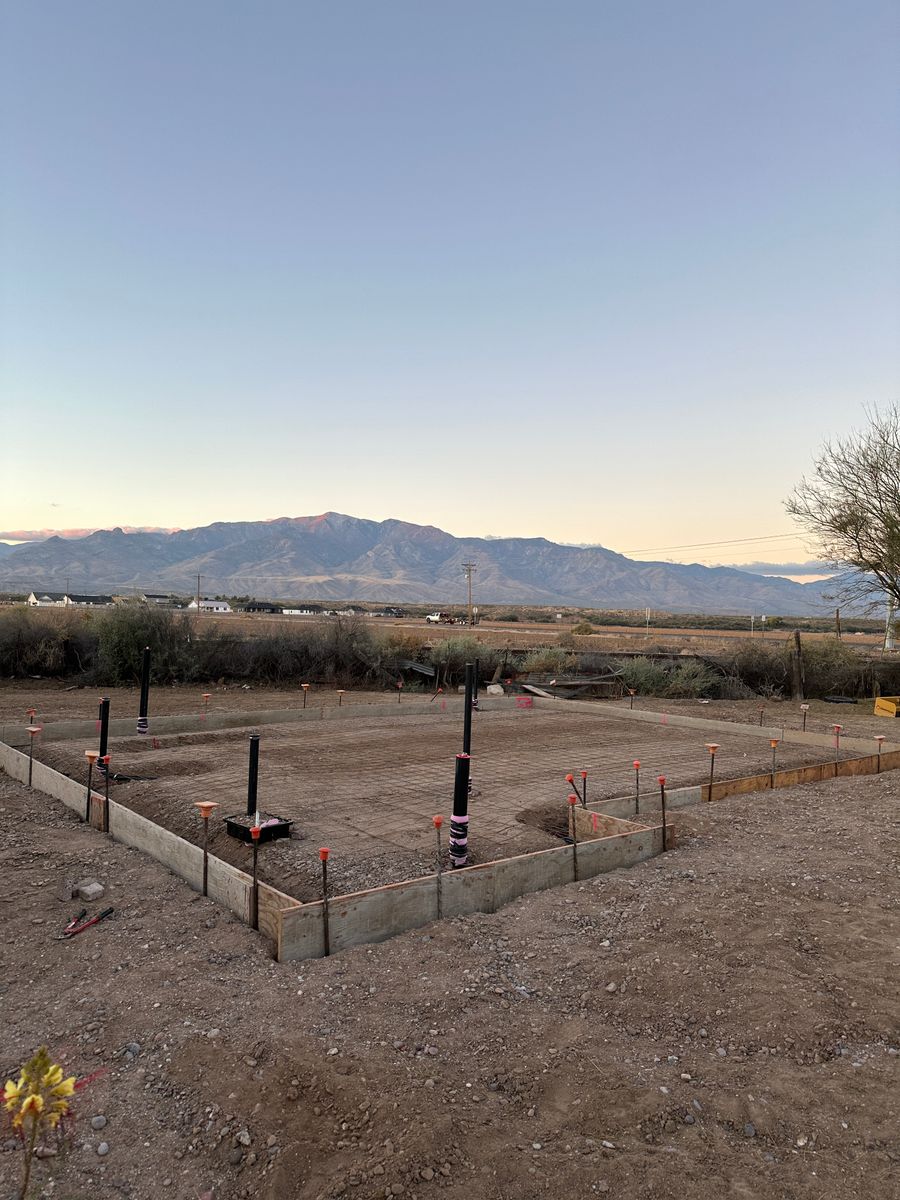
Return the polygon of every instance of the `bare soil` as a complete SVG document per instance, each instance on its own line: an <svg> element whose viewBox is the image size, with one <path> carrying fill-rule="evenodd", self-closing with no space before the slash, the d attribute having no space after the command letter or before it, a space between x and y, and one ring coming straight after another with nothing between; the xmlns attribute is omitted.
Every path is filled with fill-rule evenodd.
<svg viewBox="0 0 900 1200"><path fill-rule="evenodd" d="M1 1079L8 1077L41 1042L78 1077L101 1072L82 1093L71 1150L36 1164L37 1195L68 1200L187 1198L282 1200L380 1199L535 1200L553 1197L664 1200L779 1197L785 1200L885 1200L896 1195L900 1153L900 990L900 775L893 773L729 800L680 813L677 849L637 867L527 898L495 914L458 919L325 960L278 966L264 941L157 865L85 827L53 801L0 777L3 942ZM54 938L80 904L62 898L67 882L89 873L104 882L114 917L68 943ZM12 1196L21 1152L8 1140L0 1142L0 1197ZM89 1121L101 1113L108 1124L95 1133Z"/></svg>

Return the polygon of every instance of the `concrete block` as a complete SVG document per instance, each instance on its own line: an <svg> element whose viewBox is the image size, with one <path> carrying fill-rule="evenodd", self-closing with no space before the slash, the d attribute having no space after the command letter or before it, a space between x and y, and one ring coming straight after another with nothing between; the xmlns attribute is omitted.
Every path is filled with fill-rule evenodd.
<svg viewBox="0 0 900 1200"><path fill-rule="evenodd" d="M75 884L72 895L86 902L92 902L101 899L105 893L104 886L94 879L83 879Z"/></svg>

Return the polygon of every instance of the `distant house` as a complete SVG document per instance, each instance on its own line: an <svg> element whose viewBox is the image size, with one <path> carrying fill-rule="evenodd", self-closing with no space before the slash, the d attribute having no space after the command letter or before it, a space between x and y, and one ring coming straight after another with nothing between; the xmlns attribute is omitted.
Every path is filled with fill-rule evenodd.
<svg viewBox="0 0 900 1200"><path fill-rule="evenodd" d="M230 606L226 601L201 598L199 605L200 612L221 613L230 613L233 611ZM188 608L197 611L198 607L196 598L189 603Z"/></svg>
<svg viewBox="0 0 900 1200"><path fill-rule="evenodd" d="M32 592L29 596L27 602L31 607L105 607L113 604L113 597L109 595L93 595L49 592L39 594Z"/></svg>
<svg viewBox="0 0 900 1200"><path fill-rule="evenodd" d="M314 604L311 604L296 608L284 608L282 611L284 615L300 615L313 616L322 615L322 610L320 605Z"/></svg>
<svg viewBox="0 0 900 1200"><path fill-rule="evenodd" d="M263 601L251 601L241 606L240 611L252 613L281 614L283 610L280 606L271 602Z"/></svg>
<svg viewBox="0 0 900 1200"><path fill-rule="evenodd" d="M174 602L174 598L170 595L147 593L140 598L149 605L163 606L171 606Z"/></svg>
<svg viewBox="0 0 900 1200"><path fill-rule="evenodd" d="M65 602L65 593L60 593L50 592L38 594L32 591L28 596L27 603L29 606L38 607L64 606Z"/></svg>
<svg viewBox="0 0 900 1200"><path fill-rule="evenodd" d="M64 601L65 606L88 607L103 607L113 605L113 597L110 595L96 595L74 594L65 594Z"/></svg>

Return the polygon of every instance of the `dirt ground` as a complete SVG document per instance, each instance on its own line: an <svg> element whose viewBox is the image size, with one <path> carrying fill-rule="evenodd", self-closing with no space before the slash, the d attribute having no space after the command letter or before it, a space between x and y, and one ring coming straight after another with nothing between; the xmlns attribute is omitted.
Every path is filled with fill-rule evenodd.
<svg viewBox="0 0 900 1200"><path fill-rule="evenodd" d="M329 1200L333 1197L482 1200L613 1197L623 1200L769 1200L890 1200L900 1172L900 960L900 775L892 773L728 800L678 813L678 848L638 867L526 898L498 913L453 920L325 960L278 966L264 941L154 863L88 829L54 802L0 776L3 869L0 1078L6 1079L41 1042L78 1077L100 1073L82 1092L70 1151L35 1164L43 1198ZM54 938L80 904L62 898L67 881L85 874L103 881L114 917L68 943ZM0 1197L12 1195L21 1152L0 1140Z"/></svg>
<svg viewBox="0 0 900 1200"><path fill-rule="evenodd" d="M295 822L292 839L271 844L261 855L260 873L268 882L300 900L318 899L320 886L319 846L332 849L329 874L337 894L400 881L433 871L435 856L434 813L450 815L455 761L462 737L460 712L402 716L395 703L380 716L261 727L259 808ZM481 862L560 844L548 831L548 808L557 803L561 825L566 821L567 773L587 770L589 801L634 794L634 759L640 760L645 812L658 793L657 776L664 774L671 789L707 780L710 760L704 744L713 738L720 743L715 765L718 778L761 773L771 768L772 754L768 741L735 725L733 736L677 726L633 721L611 704L598 704L589 710L539 705L532 710L484 711L474 714L470 840L471 862ZM226 835L222 818L246 810L248 728L213 733L110 739L110 750L116 773L143 778L111 788L115 799L191 840L198 841L202 827L193 803L211 799L221 806L210 826L212 852L248 870L249 848ZM37 745L35 756L76 779L85 778L84 746L74 740ZM784 743L776 752L779 768L830 759L834 752ZM242 694L267 707L277 707L277 699L262 691Z"/></svg>
<svg viewBox="0 0 900 1200"><path fill-rule="evenodd" d="M803 714L798 703L789 700L757 699L733 701L721 700L702 701L695 699L675 700L635 697L634 708L648 711L678 713L682 715L748 724L758 724L761 712L763 725L798 730L803 729ZM833 735L833 724L842 724L841 737L873 738L877 734L886 737L885 748L889 742L900 743L900 720L874 716L872 700L838 704L819 700L810 700L806 720L806 731ZM614 702L616 707L629 705L626 700ZM873 740L872 751L877 747Z"/></svg>
<svg viewBox="0 0 900 1200"><path fill-rule="evenodd" d="M123 687L101 689L76 686L67 687L56 680L4 681L0 687L0 723L22 720L24 726L28 721L26 709L36 708L38 722L77 718L96 719L101 696L110 698L110 718L138 717L140 689ZM153 686L150 695L149 717L175 715L304 707L301 687L282 688L233 685L188 686ZM311 685L307 699L308 708L313 708L374 703L397 704L396 694L384 691L348 690L340 698L337 690L323 685ZM206 692L211 696L208 702L203 699ZM416 700L427 698L418 692Z"/></svg>

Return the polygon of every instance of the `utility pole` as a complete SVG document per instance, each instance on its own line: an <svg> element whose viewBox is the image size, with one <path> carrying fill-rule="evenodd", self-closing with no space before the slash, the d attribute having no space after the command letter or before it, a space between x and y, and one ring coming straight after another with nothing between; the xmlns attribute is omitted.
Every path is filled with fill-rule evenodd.
<svg viewBox="0 0 900 1200"><path fill-rule="evenodd" d="M201 576L199 573L197 576L197 614L199 619L201 609Z"/></svg>
<svg viewBox="0 0 900 1200"><path fill-rule="evenodd" d="M472 590L472 577L477 568L475 562L467 562L462 564L466 576L468 595L468 623L471 628L473 621Z"/></svg>

